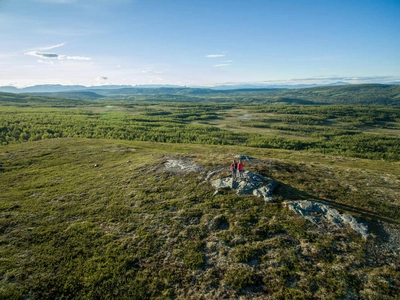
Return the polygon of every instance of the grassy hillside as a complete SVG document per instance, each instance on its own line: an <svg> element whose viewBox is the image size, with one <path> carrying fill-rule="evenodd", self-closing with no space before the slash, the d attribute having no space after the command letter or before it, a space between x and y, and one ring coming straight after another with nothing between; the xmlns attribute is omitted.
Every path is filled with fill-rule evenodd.
<svg viewBox="0 0 400 300"><path fill-rule="evenodd" d="M311 153L232 146L173 144L93 139L61 138L0 146L0 277L0 299L219 299L228 298L257 299L337 299L354 297L392 299L399 295L398 258L397 245L393 235L399 227L400 165L396 162L374 161ZM226 167L219 176L229 176L227 166L235 154L249 155L257 159L246 163L246 169L274 179L279 183L274 196L279 202L268 204L253 196L237 196L232 190L213 197L214 190L206 179L206 172ZM371 234L366 242L350 228L337 228L326 223L315 225L283 208L281 201L311 199L334 203L339 210L358 216L368 225ZM198 173L177 173L163 168L166 160L174 158L193 161L202 166L203 171Z"/></svg>

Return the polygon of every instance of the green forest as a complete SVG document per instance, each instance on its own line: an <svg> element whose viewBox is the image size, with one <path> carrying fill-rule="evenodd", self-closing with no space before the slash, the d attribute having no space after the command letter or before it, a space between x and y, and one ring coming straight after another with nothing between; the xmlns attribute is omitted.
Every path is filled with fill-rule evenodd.
<svg viewBox="0 0 400 300"><path fill-rule="evenodd" d="M199 98L195 101L190 97L164 94L160 95L130 96L92 100L68 99L31 95L1 94L0 99L0 143L4 145L14 143L52 138L71 137L98 138L176 143L187 143L225 145L239 145L252 147L299 150L364 158L399 161L400 157L399 135L400 129L400 106L353 104L361 101L361 96L367 95L365 103L387 103L377 96L371 100L377 91L369 95L372 88L367 85L361 93L357 93L359 87L340 88L334 95L334 88L320 88L295 91L278 91L287 94L294 99L305 98L314 104L302 104L283 102L281 97L271 104L267 96L264 104L245 104L238 97L253 95L256 99L262 97L268 92L262 91L230 92L233 98L222 101L219 95ZM345 95L353 95L349 104L343 104ZM322 98L327 99L324 104L316 104L312 101ZM392 96L389 102L399 101L399 95ZM185 98L186 102L180 101L179 97ZM378 89L389 89L385 86ZM391 92L396 89L392 87Z"/></svg>

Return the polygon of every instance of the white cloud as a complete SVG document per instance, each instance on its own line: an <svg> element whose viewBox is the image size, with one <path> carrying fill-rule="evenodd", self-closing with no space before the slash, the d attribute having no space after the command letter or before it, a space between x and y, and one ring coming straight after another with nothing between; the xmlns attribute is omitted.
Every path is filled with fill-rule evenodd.
<svg viewBox="0 0 400 300"><path fill-rule="evenodd" d="M46 47L40 48L41 51L48 50L64 46L65 44L66 43L61 43L59 44L58 44Z"/></svg>
<svg viewBox="0 0 400 300"><path fill-rule="evenodd" d="M143 73L150 74L161 74L164 72L160 71L159 71L148 69L140 71Z"/></svg>
<svg viewBox="0 0 400 300"><path fill-rule="evenodd" d="M29 51L31 52L26 52L25 55L29 55L42 58L49 59L69 60L91 60L91 58L90 57L76 56L61 55L54 53L50 53L35 51Z"/></svg>
<svg viewBox="0 0 400 300"><path fill-rule="evenodd" d="M210 54L205 56L208 58L214 58L223 57L226 55L224 54Z"/></svg>
<svg viewBox="0 0 400 300"><path fill-rule="evenodd" d="M229 66L232 64L223 63L221 64L217 64L213 66L215 67L224 67Z"/></svg>
<svg viewBox="0 0 400 300"><path fill-rule="evenodd" d="M102 84L107 84L108 78L109 77L103 76L98 76L96 79L97 82L99 82L99 84L104 85Z"/></svg>
<svg viewBox="0 0 400 300"><path fill-rule="evenodd" d="M31 52L26 52L25 55L29 55L38 57L43 58L47 58L45 59L51 58L49 59L54 58L58 58L58 55L54 53L47 53L35 51L29 51Z"/></svg>
<svg viewBox="0 0 400 300"><path fill-rule="evenodd" d="M54 64L53 61L48 61L38 60L39 63L48 64L49 65L53 65Z"/></svg>
<svg viewBox="0 0 400 300"><path fill-rule="evenodd" d="M58 58L62 60L62 59L73 60L91 60L91 58L90 57L76 56L75 56L59 55Z"/></svg>

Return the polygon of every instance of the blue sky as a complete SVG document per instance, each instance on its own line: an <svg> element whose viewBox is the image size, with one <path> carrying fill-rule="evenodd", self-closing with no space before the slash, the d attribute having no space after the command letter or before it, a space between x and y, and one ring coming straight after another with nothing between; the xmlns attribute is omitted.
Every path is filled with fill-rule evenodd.
<svg viewBox="0 0 400 300"><path fill-rule="evenodd" d="M77 84L90 85L113 84L151 84L208 85L238 83L276 84L321 83L344 81L355 83L400 81L400 0L235 0L5 0L0 0L0 85L28 86L36 84Z"/></svg>

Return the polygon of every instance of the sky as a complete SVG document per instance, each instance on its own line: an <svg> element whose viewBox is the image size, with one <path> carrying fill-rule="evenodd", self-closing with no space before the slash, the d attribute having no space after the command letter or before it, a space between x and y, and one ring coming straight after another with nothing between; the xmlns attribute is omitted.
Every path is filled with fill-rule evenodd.
<svg viewBox="0 0 400 300"><path fill-rule="evenodd" d="M197 86L210 86L224 84L321 84L342 81L352 83L379 83L400 82L400 0L181 0L0 0L0 86L10 85L18 87L32 86L37 84L94 85L129 85L158 84Z"/></svg>

